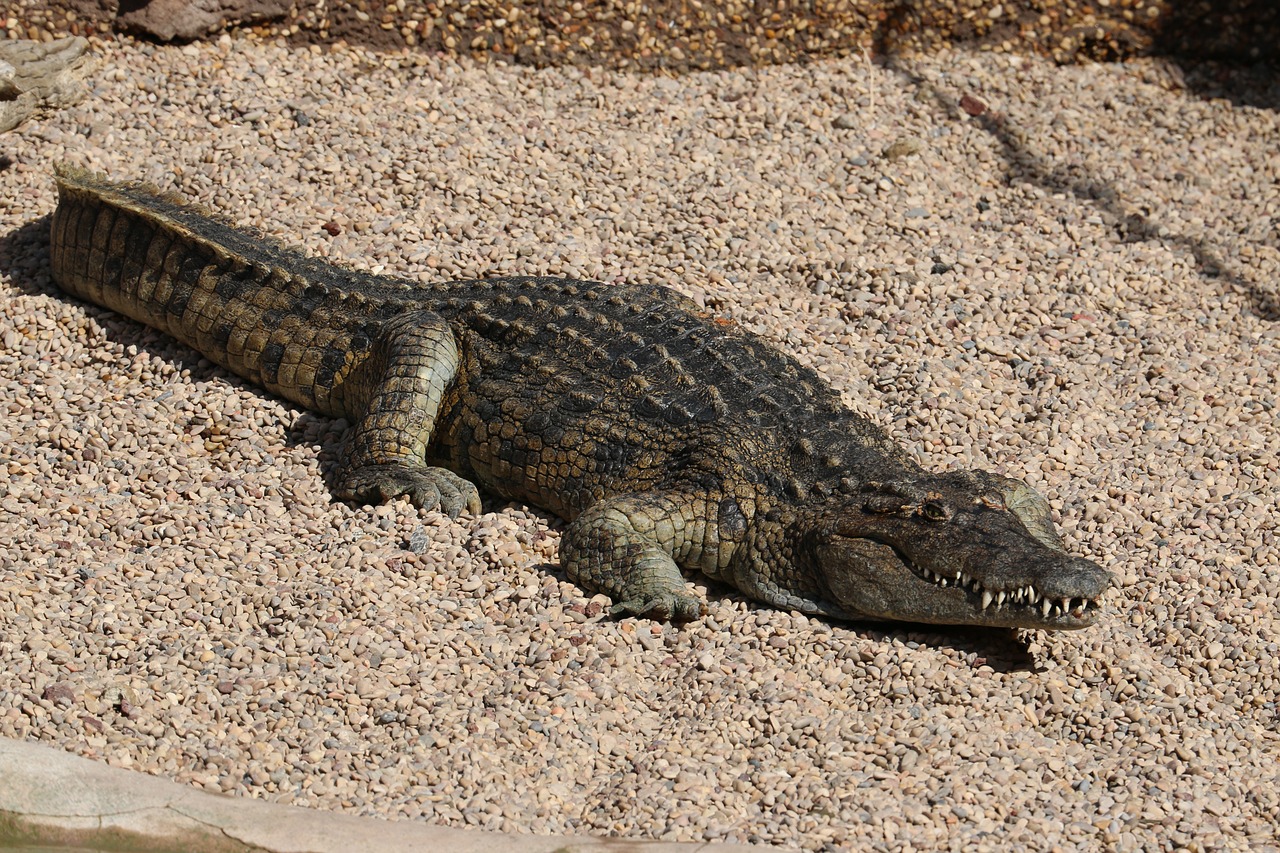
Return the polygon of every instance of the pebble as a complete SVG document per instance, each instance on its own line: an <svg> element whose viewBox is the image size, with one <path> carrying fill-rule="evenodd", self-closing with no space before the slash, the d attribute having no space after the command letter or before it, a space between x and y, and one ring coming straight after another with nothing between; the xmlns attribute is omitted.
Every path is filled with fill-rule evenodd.
<svg viewBox="0 0 1280 853"><path fill-rule="evenodd" d="M238 35L182 48L103 42L94 97L5 138L14 165L0 173L0 342L0 731L218 791L347 812L491 829L765 843L810 849L1252 847L1275 845L1280 548L1275 525L1280 459L1276 129L1272 112L1145 83L1154 62L1064 68L1036 59L958 51L913 60L907 76L853 59L665 78L380 54L349 47L296 50ZM840 624L757 606L716 586L704 620L683 626L606 618L603 601L567 582L555 566L560 520L490 499L483 514L453 521L397 503L374 510L334 502L326 486L346 425L301 412L216 370L164 336L53 292L42 216L53 209L52 163L62 159L155 183L317 256L411 278L547 273L667 284L795 353L934 469L974 465L1026 479L1050 499L1070 549L1108 565L1120 581L1098 626L1069 635ZM1000 109L1000 139L956 105L967 94ZM928 137L920 156L848 159ZM832 141L835 116L864 116Z"/></svg>

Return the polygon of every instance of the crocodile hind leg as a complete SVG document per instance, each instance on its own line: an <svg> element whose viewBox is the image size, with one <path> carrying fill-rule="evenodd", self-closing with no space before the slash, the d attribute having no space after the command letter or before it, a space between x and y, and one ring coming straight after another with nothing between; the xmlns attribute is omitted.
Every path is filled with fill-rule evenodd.
<svg viewBox="0 0 1280 853"><path fill-rule="evenodd" d="M646 494L624 496L601 501L588 508L568 526L560 542L560 562L570 579L588 589L610 595L615 603L612 609L614 616L627 614L682 621L698 618L705 610L704 602L689 594L675 557L686 549L695 526L692 507L688 503L659 495Z"/></svg>
<svg viewBox="0 0 1280 853"><path fill-rule="evenodd" d="M446 469L425 464L426 452L438 419L444 395L457 375L460 362L458 344L450 326L443 318L428 312L414 312L388 323L361 370L372 382L365 411L348 437L347 453L339 483L340 498L375 504L407 495L415 506L428 509L438 508L455 517L464 509L476 514L482 510L476 485Z"/></svg>

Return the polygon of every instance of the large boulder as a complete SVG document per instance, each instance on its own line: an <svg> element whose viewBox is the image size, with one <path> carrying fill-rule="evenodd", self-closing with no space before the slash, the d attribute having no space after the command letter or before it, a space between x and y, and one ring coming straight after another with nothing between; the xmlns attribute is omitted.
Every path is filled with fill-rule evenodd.
<svg viewBox="0 0 1280 853"><path fill-rule="evenodd" d="M164 41L189 41L207 36L229 25L269 20L285 16L292 10L290 0L120 0L116 20L117 26L128 31L145 34Z"/></svg>

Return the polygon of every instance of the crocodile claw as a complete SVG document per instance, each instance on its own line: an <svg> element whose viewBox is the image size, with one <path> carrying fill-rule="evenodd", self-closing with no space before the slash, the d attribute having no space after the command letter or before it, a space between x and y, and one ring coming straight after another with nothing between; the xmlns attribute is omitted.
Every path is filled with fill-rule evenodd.
<svg viewBox="0 0 1280 853"><path fill-rule="evenodd" d="M423 509L437 509L455 519L463 510L477 515L483 510L477 487L471 482L444 468L427 466L413 467L397 463L382 463L362 466L347 474L343 480L338 493L341 498L363 503L384 503L406 495L415 507Z"/></svg>
<svg viewBox="0 0 1280 853"><path fill-rule="evenodd" d="M642 598L635 598L617 603L610 609L610 614L616 618L632 615L676 622L687 622L701 617L705 613L706 607L704 602L690 595L672 592L665 592Z"/></svg>

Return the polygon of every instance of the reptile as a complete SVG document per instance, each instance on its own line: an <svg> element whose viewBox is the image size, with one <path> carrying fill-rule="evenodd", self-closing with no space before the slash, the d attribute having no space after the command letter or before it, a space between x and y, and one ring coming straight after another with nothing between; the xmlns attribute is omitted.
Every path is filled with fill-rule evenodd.
<svg viewBox="0 0 1280 853"><path fill-rule="evenodd" d="M698 572L767 605L839 619L1072 630L1093 624L1113 577L1095 562L1067 553L1044 498L1023 481L980 470L927 471L873 422L850 409L819 374L750 332L704 311L692 300L660 285L605 284L544 276L419 283L342 268L234 226L173 194L62 164L55 170L59 199L51 220L51 273L62 291L155 327L258 386L308 409L352 421L333 493L341 499L370 504L406 497L418 508L481 513L480 492L536 506L565 518L558 559L569 580L613 599L612 613L685 622L706 613L681 571Z"/></svg>

